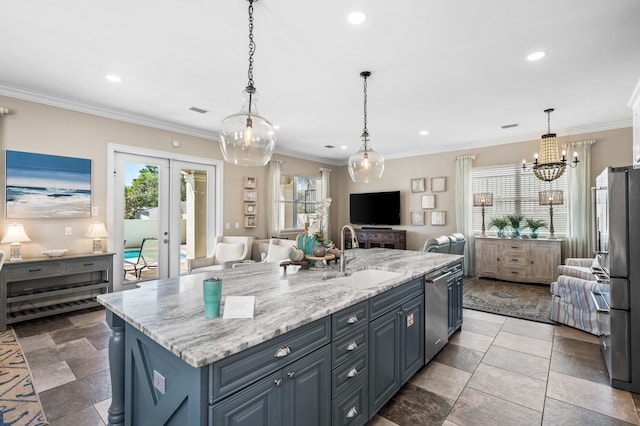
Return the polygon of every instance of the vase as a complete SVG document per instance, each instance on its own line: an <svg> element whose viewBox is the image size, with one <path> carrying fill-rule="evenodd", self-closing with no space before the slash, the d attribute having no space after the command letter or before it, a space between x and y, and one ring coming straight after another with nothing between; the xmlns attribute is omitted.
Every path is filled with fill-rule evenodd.
<svg viewBox="0 0 640 426"><path fill-rule="evenodd" d="M319 242L314 246L313 251L313 255L319 257L324 257L326 254L326 247L321 243Z"/></svg>
<svg viewBox="0 0 640 426"><path fill-rule="evenodd" d="M306 233L298 235L296 239L297 245L298 248L304 251L305 255L312 255L316 244L316 241Z"/></svg>
<svg viewBox="0 0 640 426"><path fill-rule="evenodd" d="M503 238L505 237L505 233L504 229L498 229L497 232L497 237L499 238Z"/></svg>
<svg viewBox="0 0 640 426"><path fill-rule="evenodd" d="M537 230L535 231L530 231L530 238L533 239L537 239L538 237L538 232Z"/></svg>
<svg viewBox="0 0 640 426"><path fill-rule="evenodd" d="M512 237L515 238L521 238L520 228L514 228L512 232Z"/></svg>

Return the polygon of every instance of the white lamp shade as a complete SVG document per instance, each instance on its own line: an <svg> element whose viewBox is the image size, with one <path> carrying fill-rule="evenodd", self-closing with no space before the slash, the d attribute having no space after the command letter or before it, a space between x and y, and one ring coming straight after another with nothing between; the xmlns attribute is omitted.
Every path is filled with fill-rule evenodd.
<svg viewBox="0 0 640 426"><path fill-rule="evenodd" d="M105 238L109 236L104 223L97 222L92 224L89 230L85 235L85 237L90 238Z"/></svg>
<svg viewBox="0 0 640 426"><path fill-rule="evenodd" d="M26 242L31 241L27 235L22 224L15 223L7 225L7 231L1 241L1 243Z"/></svg>

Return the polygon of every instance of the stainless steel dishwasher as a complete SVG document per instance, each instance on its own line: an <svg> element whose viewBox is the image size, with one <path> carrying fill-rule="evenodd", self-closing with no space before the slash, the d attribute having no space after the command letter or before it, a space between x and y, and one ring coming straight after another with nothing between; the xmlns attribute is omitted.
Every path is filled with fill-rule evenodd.
<svg viewBox="0 0 640 426"><path fill-rule="evenodd" d="M448 283L454 272L446 268L442 268L425 276L424 286L425 308L425 365L448 343Z"/></svg>

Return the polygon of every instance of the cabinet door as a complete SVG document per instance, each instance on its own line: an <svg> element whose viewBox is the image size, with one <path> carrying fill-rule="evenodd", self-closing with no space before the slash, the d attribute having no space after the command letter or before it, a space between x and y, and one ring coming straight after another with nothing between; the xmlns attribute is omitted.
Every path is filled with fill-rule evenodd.
<svg viewBox="0 0 640 426"><path fill-rule="evenodd" d="M212 416L214 425L237 426L282 426L282 379L280 371L266 377L247 389L214 405Z"/></svg>
<svg viewBox="0 0 640 426"><path fill-rule="evenodd" d="M456 320L455 305L455 286L453 281L449 281L447 286L448 316L448 336L450 336L454 333L455 329Z"/></svg>
<svg viewBox="0 0 640 426"><path fill-rule="evenodd" d="M454 304L455 312L455 327L454 331L458 329L462 326L463 318L463 277L461 276L456 278L454 291L455 297L455 306Z"/></svg>
<svg viewBox="0 0 640 426"><path fill-rule="evenodd" d="M396 393L400 386L400 374L399 370L400 362L399 356L400 340L399 329L400 313L397 308L371 322L370 327L370 355L369 406L370 412L377 412Z"/></svg>
<svg viewBox="0 0 640 426"><path fill-rule="evenodd" d="M405 304L401 307L402 312L400 325L401 335L401 351L400 355L401 363L401 385L410 379L418 370L424 366L424 301L422 296L418 296Z"/></svg>
<svg viewBox="0 0 640 426"><path fill-rule="evenodd" d="M560 243L535 242L531 242L531 247L530 251L531 263L530 277L536 282L549 284L555 280L557 272L557 268L560 262Z"/></svg>
<svg viewBox="0 0 640 426"><path fill-rule="evenodd" d="M480 277L498 277L499 255L499 242L476 239L476 274Z"/></svg>
<svg viewBox="0 0 640 426"><path fill-rule="evenodd" d="M283 424L292 426L299 425L320 426L329 424L331 416L331 357L330 344L321 349L284 368L283 373L284 388L283 411Z"/></svg>

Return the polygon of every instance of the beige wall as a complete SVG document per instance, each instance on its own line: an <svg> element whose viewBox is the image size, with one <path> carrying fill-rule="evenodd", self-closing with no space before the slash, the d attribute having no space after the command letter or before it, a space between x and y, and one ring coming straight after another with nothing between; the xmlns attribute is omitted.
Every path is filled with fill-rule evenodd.
<svg viewBox="0 0 640 426"><path fill-rule="evenodd" d="M0 148L92 159L92 205L99 207L98 217L90 219L59 219L21 220L33 241L23 246L23 253L29 257L38 255L42 249L67 248L75 252L86 252L91 250L91 242L82 237L93 220L106 221L107 143L114 143L208 158L221 159L218 142L210 140L29 102L0 96L0 105L10 108L11 114L0 119ZM331 181L332 212L331 227L331 239L339 241L338 231L343 224L348 223L348 201L350 192L401 190L401 225L394 228L407 229L408 249L419 249L426 239L445 233L455 232L454 189L455 185L454 160L457 155L476 154L475 167L521 162L523 157L529 160L538 149L538 140L400 159L387 160L382 181L368 184L356 184L351 181L345 166L335 166L278 155L273 158L283 160L281 172L309 176L319 176L319 167L332 168ZM223 224L230 223L230 229L223 232L230 235L249 235L259 238L267 238L265 201L267 190L266 182L268 171L266 167L247 168L224 163L224 201ZM632 154L632 128L590 133L559 138L560 144L572 141L595 139L596 143L592 148L592 183L597 173L609 165L620 166L631 164ZM410 179L417 177L431 177L442 176L447 177L446 192L436 194L436 209L446 211L446 226L436 226L416 226L410 226L410 211L419 208L420 194L410 193ZM258 201L258 227L244 228L242 190L245 176L257 177ZM73 236L64 236L65 226L72 226ZM6 221L2 213L0 229L4 232ZM180 148L174 148L171 143L174 139L180 141ZM0 249L8 251L8 245L0 245ZM4 171L4 154L0 160ZM235 229L235 222L240 223L240 229ZM0 179L4 183L5 175L1 173ZM5 210L3 196L1 208Z"/></svg>
<svg viewBox="0 0 640 426"><path fill-rule="evenodd" d="M107 211L107 145L111 143L138 147L211 159L222 159L217 141L177 133L12 98L0 96L0 105L9 108L10 114L0 119L0 147L3 152L0 161L2 171L0 181L5 184L5 163L4 149L92 159L92 206L98 207L98 214L95 218L79 219L20 219L32 241L23 245L23 256L28 257L40 256L40 250L55 248L66 248L75 253L91 252L91 241L83 237L92 221L106 221ZM223 224L230 223L230 229L223 232L230 235L249 235L259 238L266 238L267 234L265 201L266 191L267 167L257 167L247 168L224 163L224 197ZM244 216L242 196L244 175L257 177L258 199L258 228L243 228ZM277 155L273 157L283 160L282 172L319 176L319 167L331 167L323 164ZM1 196L0 235L6 230L5 208L5 197ZM64 236L64 227L72 227L73 236ZM180 142L179 149L172 146L174 139ZM2 244L0 248L8 252L8 245ZM235 229L235 222L240 223L240 229Z"/></svg>
<svg viewBox="0 0 640 426"><path fill-rule="evenodd" d="M455 186L455 157L462 155L475 155L474 167L521 163L523 158L531 161L534 153L539 150L539 140L521 142L407 158L386 161L382 180L366 184L357 184L352 182L344 165L333 172L332 191L335 207L332 211L337 214L332 221L332 238L338 242L338 233L341 225L347 223L349 219L348 202L350 193L401 190L401 224L393 229L407 229L407 249L419 250L426 240L440 235L456 231L454 190ZM596 143L592 146L591 181L595 184L595 176L607 166L621 166L630 165L632 161L632 128L625 128L616 130L588 133L558 138L560 146L569 142L595 139ZM411 193L410 182L412 178L446 176L446 192L436 193L436 209L446 211L446 226L431 226L427 217L425 226L412 226L410 220L410 211L420 209L420 194Z"/></svg>

